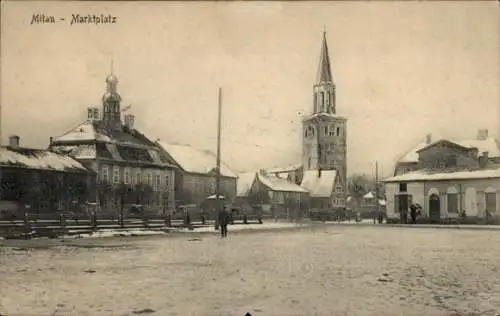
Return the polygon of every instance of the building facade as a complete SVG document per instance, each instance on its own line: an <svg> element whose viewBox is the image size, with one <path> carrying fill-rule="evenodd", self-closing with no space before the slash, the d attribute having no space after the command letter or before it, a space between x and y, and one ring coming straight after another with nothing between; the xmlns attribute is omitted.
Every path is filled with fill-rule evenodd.
<svg viewBox="0 0 500 316"><path fill-rule="evenodd" d="M112 74L106 78L106 90L102 98L102 117L97 107L89 107L87 113L87 119L82 123L59 136L51 139L49 147L51 150L70 155L87 167L97 172L97 184L93 191L93 198L100 206L102 212L112 212L138 204L143 206L146 211L156 213L162 213L175 207L175 201L174 188L176 167L160 155L161 150L156 143L134 128L134 116L126 113L122 121L121 97L117 90L118 78Z"/></svg>
<svg viewBox="0 0 500 316"><path fill-rule="evenodd" d="M303 129L303 150L302 161L304 172L311 170L334 170L338 173L337 182L332 187L342 187L342 194L345 194L347 182L347 119L337 115L336 92L336 86L333 80L331 69L326 36L324 32L317 79L316 83L313 87L313 109L312 114L304 117L302 121ZM344 203L341 207L345 207L345 196L342 196Z"/></svg>
<svg viewBox="0 0 500 316"><path fill-rule="evenodd" d="M164 141L157 141L158 147L162 149L161 155L162 159L176 165L176 175L175 188L177 205L189 205L193 204L200 206L206 199L215 194L216 186L217 163L215 154L209 151L196 148L182 144L175 144ZM223 196L227 203L231 203L236 198L236 183L238 175L225 162L221 162L220 179L220 194Z"/></svg>
<svg viewBox="0 0 500 316"><path fill-rule="evenodd" d="M417 151L417 160L412 167L412 171L402 172L395 176L385 180L387 203L387 217L392 218L399 218L402 211L407 211L411 204L419 205L422 209L423 216L434 222L456 218L463 212L470 218L485 219L488 212L493 218L500 216L500 193L500 166L495 158L498 153L498 146L496 142L485 148L487 137L472 146L468 143L443 140L432 142ZM495 157L488 156L491 151ZM479 152L482 148L489 151Z"/></svg>
<svg viewBox="0 0 500 316"><path fill-rule="evenodd" d="M300 186L304 188L309 192L309 207L316 210L327 209L334 209L332 210L344 209L346 204L344 188L341 184L340 175L336 170L323 170L309 170L305 172Z"/></svg>
<svg viewBox="0 0 500 316"><path fill-rule="evenodd" d="M20 146L18 136L10 136L9 145L0 147L0 200L14 202L31 213L51 213L63 211L79 211L91 195L91 189L94 185L95 173L71 157L42 149L25 148Z"/></svg>

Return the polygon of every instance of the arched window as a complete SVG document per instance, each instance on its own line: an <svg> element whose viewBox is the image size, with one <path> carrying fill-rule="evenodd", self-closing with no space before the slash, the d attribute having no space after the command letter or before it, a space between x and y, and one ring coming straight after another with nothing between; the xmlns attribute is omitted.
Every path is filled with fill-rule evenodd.
<svg viewBox="0 0 500 316"><path fill-rule="evenodd" d="M330 105L330 92L326 92L326 103L327 109Z"/></svg>
<svg viewBox="0 0 500 316"><path fill-rule="evenodd" d="M325 94L322 90L321 95L321 102L320 107L322 111L324 109L325 101Z"/></svg>
<svg viewBox="0 0 500 316"><path fill-rule="evenodd" d="M318 106L317 101L318 103L317 97L317 93L314 93L314 112L317 112L318 108Z"/></svg>
<svg viewBox="0 0 500 316"><path fill-rule="evenodd" d="M458 192L456 188L454 187L449 187L447 190L447 210L449 214L458 214L459 210L458 196Z"/></svg>

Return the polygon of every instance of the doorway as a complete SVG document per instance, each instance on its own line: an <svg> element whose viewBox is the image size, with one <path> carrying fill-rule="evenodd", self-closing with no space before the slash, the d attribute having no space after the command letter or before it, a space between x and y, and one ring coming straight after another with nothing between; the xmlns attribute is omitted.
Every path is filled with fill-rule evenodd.
<svg viewBox="0 0 500 316"><path fill-rule="evenodd" d="M431 223L439 223L440 221L440 199L438 195L436 194L432 194L429 198L429 219Z"/></svg>

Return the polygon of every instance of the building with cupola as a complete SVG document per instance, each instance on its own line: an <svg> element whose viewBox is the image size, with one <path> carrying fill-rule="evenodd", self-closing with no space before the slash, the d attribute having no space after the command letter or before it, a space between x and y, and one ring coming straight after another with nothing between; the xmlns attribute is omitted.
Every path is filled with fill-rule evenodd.
<svg viewBox="0 0 500 316"><path fill-rule="evenodd" d="M161 213L175 206L174 185L175 166L160 154L161 149L157 146L155 142L147 137L134 126L134 115L126 113L126 109L122 109L122 98L118 91L118 79L112 72L105 80L106 88L101 100L101 107L91 106L87 108L86 117L83 121L56 137L51 137L49 146L50 150L60 153L69 155L97 173L97 185L93 192L92 198L100 207L102 212L114 212L120 209L128 209L132 205L142 205L146 211Z"/></svg>

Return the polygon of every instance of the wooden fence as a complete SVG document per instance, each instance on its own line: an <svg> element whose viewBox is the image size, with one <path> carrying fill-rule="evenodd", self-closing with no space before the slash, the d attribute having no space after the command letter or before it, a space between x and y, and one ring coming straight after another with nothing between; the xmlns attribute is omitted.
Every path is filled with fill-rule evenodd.
<svg viewBox="0 0 500 316"><path fill-rule="evenodd" d="M28 238L43 237L56 238L60 236L67 235L89 234L101 230L129 230L136 229L156 231L165 231L182 227L194 229L200 227L215 226L214 220L199 220L187 222L181 219L164 217L157 215L149 215L141 217L122 217L108 214L92 217L82 214L35 214L26 213L22 220L18 218L0 221L0 237L9 238ZM242 217L233 218L232 224L247 224L258 220L252 218L246 220Z"/></svg>

